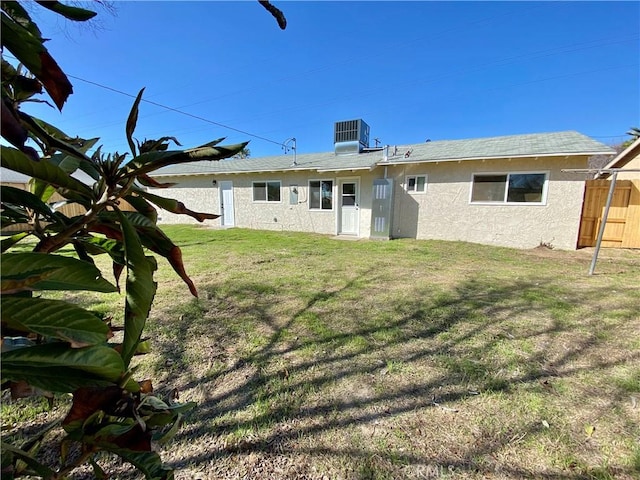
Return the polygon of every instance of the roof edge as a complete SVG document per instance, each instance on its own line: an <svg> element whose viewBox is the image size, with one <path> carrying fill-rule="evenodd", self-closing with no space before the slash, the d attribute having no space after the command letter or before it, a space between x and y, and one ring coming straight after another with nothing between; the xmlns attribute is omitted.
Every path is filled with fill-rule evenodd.
<svg viewBox="0 0 640 480"><path fill-rule="evenodd" d="M640 137L633 142L625 149L613 158L604 168L606 169L615 168L614 166L628 155L636 149L640 149Z"/></svg>
<svg viewBox="0 0 640 480"><path fill-rule="evenodd" d="M586 152L574 152L556 153L534 154L505 155L482 157L471 157L449 158L422 160L415 159L394 161L388 160L377 163L384 166L412 163L425 163L448 162L471 161L522 158L553 157L580 156L585 155L589 156L596 155L613 155L614 151L590 151Z"/></svg>

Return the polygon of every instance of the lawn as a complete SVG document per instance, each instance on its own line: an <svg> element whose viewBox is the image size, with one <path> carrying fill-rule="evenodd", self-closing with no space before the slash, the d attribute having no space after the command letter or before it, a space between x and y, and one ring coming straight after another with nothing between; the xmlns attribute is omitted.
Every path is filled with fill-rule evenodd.
<svg viewBox="0 0 640 480"><path fill-rule="evenodd" d="M541 478L630 479L640 477L640 251L603 249L594 276L587 276L592 251L518 250L452 242L404 240L386 241L342 241L318 235L172 226L165 230L182 248L187 269L201 294L196 300L166 264L158 272L159 289L147 330L153 353L138 358L141 377L151 377L157 390L198 404L175 439L160 452L165 461L177 469L176 479L211 478L290 479ZM25 409L35 423L60 413L39 408L39 400L26 400L21 404L3 405L3 428ZM122 298L112 295L84 297L97 310L116 314Z"/></svg>

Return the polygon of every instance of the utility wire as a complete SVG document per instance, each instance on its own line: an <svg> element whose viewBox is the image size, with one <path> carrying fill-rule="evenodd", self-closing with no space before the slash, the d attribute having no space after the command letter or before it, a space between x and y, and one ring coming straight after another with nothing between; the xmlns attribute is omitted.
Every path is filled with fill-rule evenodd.
<svg viewBox="0 0 640 480"><path fill-rule="evenodd" d="M144 97L141 101L167 110L205 122L255 138L281 146L285 147L283 143L279 142L226 125L218 122L171 107L149 100L145 100ZM65 74L69 77L98 87L135 99L136 96L120 90L92 81L81 78L70 74Z"/></svg>
<svg viewBox="0 0 640 480"><path fill-rule="evenodd" d="M170 111L186 116L233 131L255 138L286 148L286 147L283 143L255 134L242 130L193 114L149 100L142 98L141 101L164 109ZM135 99L136 96L103 84L66 73L66 76L98 87L122 95ZM10 55L3 55L18 61L18 59Z"/></svg>

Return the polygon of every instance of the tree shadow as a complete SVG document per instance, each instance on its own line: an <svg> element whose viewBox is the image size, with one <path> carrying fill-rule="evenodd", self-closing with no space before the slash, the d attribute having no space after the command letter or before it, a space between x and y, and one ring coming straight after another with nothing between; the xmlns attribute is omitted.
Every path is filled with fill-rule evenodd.
<svg viewBox="0 0 640 480"><path fill-rule="evenodd" d="M634 425L631 411L622 407L625 390L610 388L611 401L599 402L602 387L591 395L575 385L581 378L639 362L640 352L611 352L607 330L595 325L599 317L580 318L582 305L608 293L605 288L562 289L556 279L540 277L524 280L490 280L481 276L463 279L447 292L437 292L420 284L406 287L411 294L383 306L389 317L371 318L366 307L355 308L343 329L322 329L323 324L337 326L330 312L333 304L360 294L363 285L381 285L378 271L372 267L345 281L341 287L314 292L301 307L284 317L273 311L274 289L256 280L226 286L221 296L215 283L204 286L209 298L192 304L210 323L190 324L192 318L176 310L172 337L156 346L160 355L172 357L178 369L166 383L180 392L202 391L197 407L174 441L183 444L203 443L203 447L189 449L168 462L175 468L209 468L217 462L235 462L251 454L270 456L285 455L340 459L364 467L341 475L350 478L429 478L435 471L507 478L592 478L593 470L579 458L590 449L577 445L575 424L561 410L570 406L565 390L577 388L578 403L589 402L588 418L607 417L613 405L623 424ZM557 465L515 464L509 459L517 445L550 444L552 436L545 414L564 424L555 441L574 446L577 452L557 459ZM189 355L190 343L199 335L212 344L217 367L199 375ZM451 442L419 433L417 415L467 431ZM631 287L618 290L620 318L611 328L639 319L640 310ZM632 478L634 466L621 462L607 464L603 474ZM398 421L412 432L401 448L392 436ZM513 426L507 428L510 401L514 410L527 410L529 400L532 413L516 414ZM253 347L240 351L233 348L253 336L257 341ZM342 436L363 436L362 448L355 447L359 442L342 440ZM388 433L387 437L376 437L376 427ZM241 329L248 318L255 328ZM307 478L323 477L307 469ZM428 446L430 442L444 444L438 449ZM223 312L227 320L214 325ZM340 385L354 387L341 393Z"/></svg>

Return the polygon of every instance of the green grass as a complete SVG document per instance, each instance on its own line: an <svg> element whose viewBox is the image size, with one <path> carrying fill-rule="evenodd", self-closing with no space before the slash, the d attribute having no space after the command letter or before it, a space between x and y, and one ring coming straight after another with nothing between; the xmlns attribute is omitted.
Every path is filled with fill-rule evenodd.
<svg viewBox="0 0 640 480"><path fill-rule="evenodd" d="M436 472L444 478L634 478L640 469L638 410L630 399L640 400L638 338L640 327L640 252L603 249L596 276L587 276L591 253L537 249L524 251L454 242L404 240L343 242L320 235L170 226L165 231L183 250L186 267L201 295L191 299L186 287L164 261L156 275L159 287L146 332L153 342L153 353L137 358L140 378L150 377L159 389L176 389L183 401L194 400L200 406L186 418L183 430L161 455L178 469L178 478L190 478L202 472L219 477L284 478L415 478ZM121 296L73 297L120 321ZM3 406L3 419L47 416L40 411L18 413L17 404ZM594 434L587 439L585 425L594 425Z"/></svg>

